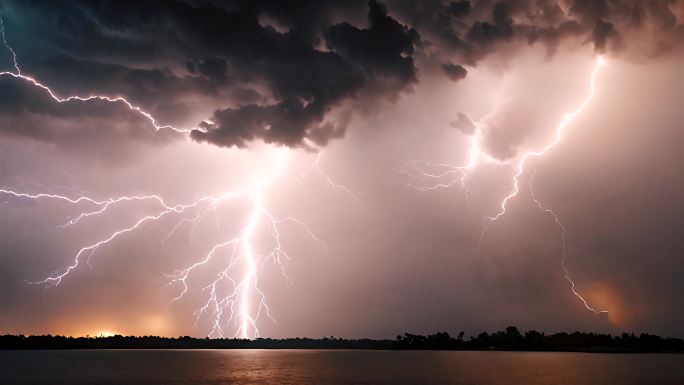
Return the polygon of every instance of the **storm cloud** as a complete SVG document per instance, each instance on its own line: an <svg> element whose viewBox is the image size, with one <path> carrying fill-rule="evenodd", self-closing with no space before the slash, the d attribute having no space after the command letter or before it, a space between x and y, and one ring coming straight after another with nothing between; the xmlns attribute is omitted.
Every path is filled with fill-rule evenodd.
<svg viewBox="0 0 684 385"><path fill-rule="evenodd" d="M264 217L254 234L254 251L268 256L274 231L267 219L285 219L278 239L288 254L283 267L269 259L260 268L259 280L277 323L260 322L262 336L392 337L400 332L477 332L515 324L524 329L646 332L682 336L684 225L682 134L684 1L573 0L443 1L229 1L198 0L154 1L3 1L0 5L8 48L0 44L0 187L35 194L47 192L98 199L159 194L172 208L206 195L224 197L253 187L273 218ZM105 329L129 334L208 335L212 329L205 312L198 322L192 314L207 301L206 280L216 276L215 264L189 277L189 295L169 306L182 284L168 284L167 276L200 260L219 242L230 241L246 223L257 197L249 194L220 202L208 201L183 213L172 210L161 219L147 222L93 252L57 289L25 284L64 268L81 248L166 207L154 199L112 202L104 215L92 214L73 226L63 226L81 213L102 209L94 203L28 198L0 192L0 332L14 333L90 334ZM590 78L600 55L607 63L595 74L595 96L567 126L561 141L543 156L528 158L524 172L516 177L518 161L528 151L538 151L553 140L560 122L590 95ZM132 104L100 99L59 101L26 78L18 76L10 46L23 73L50 88L58 99L69 95L123 97ZM609 311L596 316L575 297L560 265L563 254L577 289L592 306ZM567 231L564 254L561 229L547 210L553 210ZM510 192L517 191L499 220L493 221ZM156 129L148 117L181 130ZM230 257L229 249L220 249L217 258Z"/></svg>
<svg viewBox="0 0 684 385"><path fill-rule="evenodd" d="M374 1L302 2L294 9L279 2L265 1L226 3L201 1L117 2L5 2L2 7L9 42L15 46L23 70L45 81L61 95L77 94L123 96L158 117L165 124L203 128L192 133L192 138L222 146L244 147L256 141L295 147L321 147L345 135L350 118L396 101L401 93L410 92L421 76L415 60L438 61L445 77L457 81L467 77L467 69L492 54L511 56L526 45L543 45L551 55L561 43L591 44L597 52L658 55L681 50L684 33L681 7L676 2L600 1L506 1L398 2L387 5ZM5 56L4 67L11 68L11 57ZM349 118L342 122L334 117L342 115Z"/></svg>

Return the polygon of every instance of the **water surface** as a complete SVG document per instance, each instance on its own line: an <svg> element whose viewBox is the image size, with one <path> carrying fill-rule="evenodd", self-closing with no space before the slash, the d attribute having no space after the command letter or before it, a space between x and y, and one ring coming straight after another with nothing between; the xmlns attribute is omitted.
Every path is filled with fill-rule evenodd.
<svg viewBox="0 0 684 385"><path fill-rule="evenodd" d="M592 385L596 384L625 385L631 384L684 385L684 355L672 354L602 354L580 353L404 351L323 350L57 350L53 351L0 351L0 384L261 384L266 385L301 384L526 384Z"/></svg>

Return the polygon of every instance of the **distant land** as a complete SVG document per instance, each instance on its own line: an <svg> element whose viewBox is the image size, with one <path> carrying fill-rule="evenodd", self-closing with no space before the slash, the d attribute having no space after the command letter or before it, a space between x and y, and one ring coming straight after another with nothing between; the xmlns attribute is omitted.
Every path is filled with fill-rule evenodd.
<svg viewBox="0 0 684 385"><path fill-rule="evenodd" d="M625 353L656 352L684 353L684 340L676 338L664 338L656 335L624 333L618 336L581 332L546 334L532 330L522 333L516 327L512 326L492 334L484 332L464 339L464 331L454 337L444 332L424 336L407 333L397 336L395 340L351 339L328 337L318 339L308 338L290 338L282 339L258 338L253 340L243 339L225 339L196 338L185 336L176 338L149 336L70 337L46 335L40 336L6 335L0 336L0 349L9 350L36 349L356 349L379 350L484 350L507 351L557 351L580 352L621 352Z"/></svg>

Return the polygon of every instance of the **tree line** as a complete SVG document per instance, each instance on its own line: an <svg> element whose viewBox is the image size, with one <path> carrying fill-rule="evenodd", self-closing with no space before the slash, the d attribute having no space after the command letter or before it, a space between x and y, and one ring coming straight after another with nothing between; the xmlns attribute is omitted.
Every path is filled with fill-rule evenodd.
<svg viewBox="0 0 684 385"><path fill-rule="evenodd" d="M310 338L290 338L282 339L260 338L255 339L221 338L196 338L185 336L175 338L154 336L126 336L118 335L106 337L71 337L47 335L32 336L16 335L0 335L0 349L362 349L395 350L482 350L525 351L572 351L595 352L684 352L684 340L676 338L665 338L655 335L626 333L616 336L607 334L576 332L547 334L533 330L522 333L513 325L504 330L491 333L485 332L466 338L464 331L454 337L445 332L440 332L426 336L407 333L397 336L395 340L353 339L336 338L332 336L318 339Z"/></svg>

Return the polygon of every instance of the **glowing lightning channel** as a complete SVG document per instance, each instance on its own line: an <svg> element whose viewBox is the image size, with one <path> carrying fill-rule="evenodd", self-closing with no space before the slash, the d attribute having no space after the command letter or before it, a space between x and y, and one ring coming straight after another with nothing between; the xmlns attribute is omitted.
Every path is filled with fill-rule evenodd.
<svg viewBox="0 0 684 385"><path fill-rule="evenodd" d="M316 159L312 165L310 169L315 169L318 174L323 178L326 183L330 188L342 191L356 200L361 204L365 206L366 202L362 197L364 193L363 191L358 191L350 188L344 185L339 184L333 181L331 177L321 169L320 165L320 161L322 156L322 152L319 152L316 157Z"/></svg>
<svg viewBox="0 0 684 385"><path fill-rule="evenodd" d="M472 167L471 165L459 166L447 163L433 164L420 159L416 159L405 163L397 168L398 172L414 180L416 182L404 182L405 185L420 192L430 191L440 189L450 188L455 185L460 183L461 187L460 191L465 191L465 202L469 207L469 200L472 194L466 180ZM455 179L449 179L445 182L441 181L453 175L460 175ZM432 180L430 185L425 183Z"/></svg>
<svg viewBox="0 0 684 385"><path fill-rule="evenodd" d="M532 151L522 154L516 164L512 164L508 161L501 161L491 156L481 149L481 128L479 122L475 124L476 129L470 140L470 147L468 153L468 162L464 165L442 164L434 164L420 160L410 161L399 167L399 171L417 182L411 183L406 183L407 186L422 192L451 187L459 183L466 192L466 205L471 194L467 184L467 178L482 159L486 163L509 164L514 166L513 186L508 195L503 198L499 205L499 210L495 215L486 217L487 222L480 235L479 244L481 244L484 237L491 224L497 221L506 214L508 202L517 196L520 190L519 184L521 176L525 173L525 166L527 161L532 158L541 157L554 147L562 140L566 128L573 119L582 112L593 98L596 92L596 78L601 67L605 64L605 60L599 56L596 61L590 76L590 92L575 110L564 115L555 130L555 135L553 140L538 151ZM575 288L575 282L570 278L566 263L566 230L554 212L544 208L531 191L532 198L542 211L551 214L562 231L562 255L561 266L566 280L570 283L572 293L580 299L586 309L596 314L608 312L604 310L599 311L589 306L587 302ZM451 179L443 180L454 175L459 175L458 179Z"/></svg>
<svg viewBox="0 0 684 385"><path fill-rule="evenodd" d="M159 195L124 196L104 199L95 199L85 195L75 197L47 192L32 194L9 188L0 188L0 195L9 197L0 205L8 203L9 199L52 200L75 206L89 205L58 228L74 226L93 217L105 215L116 207L128 202L153 200L159 207L153 214L140 216L131 223L104 236L100 240L82 247L74 255L71 263L41 280L26 283L42 286L46 289L57 286L82 264L83 257L89 265L90 259L99 248L106 246L152 222L158 222L173 215L180 217L163 239L162 243L169 239L186 223L192 223L190 231L210 213L219 219L217 211L223 203L246 197L250 198L251 206L247 220L236 236L230 236L227 240L214 244L203 258L184 269L169 275L169 286L178 282L181 286L180 294L170 302L177 302L190 290L187 280L195 271L219 255L223 248L233 248L222 270L218 274L214 281L203 289L209 291L207 303L195 312L196 324L204 314L208 314L212 325L210 336L224 336L224 327L233 322L236 329L235 337L255 338L260 335L257 322L263 313L274 321L267 304L265 295L258 285L259 267L268 260L278 265L286 279L291 283L285 272L285 261L290 259L281 242L279 226L286 223L292 223L300 227L315 241L322 245L323 251L327 254L327 244L312 232L304 222L294 217L277 218L266 208L264 190L276 181L286 165L286 159L279 159L279 168L272 175L247 188L215 196L205 195L185 204L169 204ZM12 54L16 72L0 71L0 77L11 77L25 81L41 89L57 102L100 100L113 103L122 103L151 122L156 130L168 129L184 133L201 128L180 129L169 125L160 125L152 115L120 96L114 97L100 95L59 97L47 86L30 76L22 75L15 52L6 41L3 19L0 14L0 31L4 45ZM260 223L265 220L268 224L267 229L272 238L274 246L267 254L258 254L254 242ZM345 188L332 182L316 164L316 168L332 187L341 189ZM182 215L194 210L196 214L191 219ZM242 265L243 271L232 272L238 264ZM221 286L226 284L232 288L226 293ZM356 192L346 189L352 195L356 197Z"/></svg>
<svg viewBox="0 0 684 385"><path fill-rule="evenodd" d="M4 23L1 12L0 14L0 31L2 35L2 39L5 46L10 52L12 54L13 62L15 68L17 72L17 74L21 75L21 71L17 61L17 56L15 52L8 43L6 39L4 25Z"/></svg>
<svg viewBox="0 0 684 385"><path fill-rule="evenodd" d="M251 188L247 193L252 203L250 211L245 223L238 235L215 245L202 259L186 268L169 275L169 284L180 283L182 288L180 294L170 302L177 302L188 293L188 280L191 274L214 259L221 249L227 248L231 250L224 264L224 268L218 273L210 284L204 287L204 291L209 291L209 295L205 304L195 312L195 325L206 314L211 320L212 328L209 337L226 337L224 326L232 323L236 330L234 337L248 338L261 336L256 322L263 313L275 322L270 312L265 295L258 286L258 275L259 267L268 261L278 265L287 282L291 282L285 271L285 262L290 259L281 242L279 225L290 222L300 226L315 241L322 245L324 253L327 253L327 245L322 239L315 235L303 221L293 217L278 219L266 208L264 193L264 189L275 180L280 172L280 169L268 179ZM266 221L274 243L272 249L265 254L256 254L253 238L261 221ZM230 275L233 270L240 267L239 263L242 268L242 274L237 280ZM213 204L214 211L219 204ZM227 290L222 286L229 286Z"/></svg>
<svg viewBox="0 0 684 385"><path fill-rule="evenodd" d="M285 262L291 258L281 243L280 226L286 223L291 223L301 227L307 235L322 246L324 253L327 253L327 244L312 232L304 222L292 216L279 219L267 209L263 190L276 181L286 162L280 158L280 168L273 174L251 187L217 196L203 196L186 204L170 205L160 195L126 196L99 200L86 196L74 198L62 195L47 193L32 194L1 188L0 194L20 199L40 200L44 199L61 201L71 205L87 205L94 208L85 208L62 227L74 226L95 216L104 215L118 204L129 202L151 200L160 207L154 213L137 218L132 223L109 234L97 241L82 247L75 254L70 264L41 280L26 282L48 288L57 286L82 264L84 258L87 264L97 250L138 229L150 222L157 222L173 214L180 216L193 209L198 213L193 218L181 217L165 239L173 235L184 221L196 223L204 218L209 211L216 213L221 204L244 197L249 198L251 207L245 224L237 235L215 244L201 260L169 276L169 284L181 283L181 292L171 303L184 297L189 291L188 279L193 272L219 255L220 250L231 247L232 251L222 270L205 290L210 290L206 304L195 312L196 324L202 316L208 313L213 326L210 336L224 337L224 327L234 321L236 328L235 337L254 338L260 336L257 322L262 313L272 319L265 295L258 285L259 266L268 261L278 265L287 281L291 283L285 271ZM261 221L266 221L274 244L273 249L264 254L257 254L254 239ZM228 294L221 294L221 285L227 283L233 287ZM238 264L242 264L243 270L234 272ZM240 278L233 278L236 273Z"/></svg>
<svg viewBox="0 0 684 385"><path fill-rule="evenodd" d="M586 308L596 314L607 313L607 310L597 310L591 307L579 292L576 291L575 286L575 282L570 278L568 269L566 267L566 258L567 240L566 242L567 232L565 227L560 221L556 213L552 210L544 207L542 203L537 199L534 192L533 181L535 176L536 170L533 169L528 182L531 198L542 212L547 213L552 217L561 231L561 266L564 273L564 277L570 284L572 293L583 303Z"/></svg>
<svg viewBox="0 0 684 385"><path fill-rule="evenodd" d="M517 171L513 178L514 186L510 193L502 201L500 205L500 211L494 216L488 217L491 221L495 221L505 214L508 201L517 195L519 191L519 178L524 173L526 161L530 158L542 156L562 140L565 129L572 120L585 109L595 94L596 90L596 79L599 69L606 63L602 57L598 57L596 63L590 76L590 92L577 109L564 115L561 120L555 131L555 135L554 140L538 151L527 152L522 155L516 167Z"/></svg>
<svg viewBox="0 0 684 385"><path fill-rule="evenodd" d="M200 127L184 128L177 128L170 125L161 125L157 123L154 117L139 106L135 106L125 98L121 96L113 97L101 95L91 95L86 97L75 95L68 96L63 98L58 96L47 86L41 83L32 77L12 72L4 71L0 73L0 77L9 76L26 81L43 90L53 99L58 102L61 103L73 101L80 101L84 102L94 100L99 100L109 102L119 102L124 104L131 110L141 115L149 121L157 131L164 129L169 129L181 133L188 133L195 130L204 131L206 130Z"/></svg>
<svg viewBox="0 0 684 385"><path fill-rule="evenodd" d="M255 193L255 202L247 224L245 227L243 236L245 240L242 245L246 263L246 267L243 280L243 284L245 288L250 288L254 285L256 291L257 272L257 268L255 260L255 253L252 245L252 241L255 229L259 222L259 215L263 210L262 190L258 189ZM240 307L239 315L241 320L240 326L237 332L241 333L243 338L247 337L249 328L254 328L255 334L258 338L258 330L254 319L249 316L250 312L250 292L244 289L241 294Z"/></svg>
<svg viewBox="0 0 684 385"><path fill-rule="evenodd" d="M472 192L467 182L468 178L480 161L488 163L503 164L508 163L491 156L481 149L481 123L475 122L476 129L470 139L467 162L462 165L456 165L448 163L435 164L422 160L418 159L407 162L397 168L399 172L414 180L412 183L405 183L406 186L421 192L431 191L446 188L450 188L457 184L460 184L460 190L465 192L465 202L468 207L470 203L469 200L472 195ZM458 175L458 179L444 179L453 175ZM480 119L485 120L489 115Z"/></svg>
<svg viewBox="0 0 684 385"><path fill-rule="evenodd" d="M7 49L11 52L16 72L4 71L0 72L0 77L6 77L8 76L25 81L45 91L51 98L59 103L74 101L87 102L85 101L97 100L115 103L122 103L130 110L142 116L150 122L157 131L164 129L169 129L181 133L188 133L194 130L205 131L202 127L183 128L179 128L169 125L162 125L158 124L155 118L148 112L142 109L142 107L134 105L122 96L113 97L105 95L95 95L83 96L73 95L65 97L59 97L46 85L40 82L31 76L23 75L19 66L16 53L6 40L4 24L0 13L0 32L2 36L3 43Z"/></svg>
<svg viewBox="0 0 684 385"><path fill-rule="evenodd" d="M540 157L550 150L562 140L565 129L574 118L582 112L593 98L596 92L596 78L600 69L605 63L604 59L599 56L591 73L590 78L590 91L588 95L575 110L564 115L556 129L554 140L542 148L541 150L528 152L522 155L517 165L517 171L513 178L514 184L512 190L502 201L500 205L500 211L495 215L487 218L489 222L484 228L481 234L480 241L482 240L491 223L495 222L505 215L508 202L518 194L520 190L519 186L520 178L525 171L525 165L527 160L533 157ZM572 293L580 299L586 309L596 314L607 313L605 310L598 311L590 306L580 293L575 290L575 282L570 278L568 270L566 266L566 230L554 212L550 210L545 210L539 201L535 198L533 189L530 190L532 198L541 210L550 214L561 228L562 232L562 252L561 267L564 273L564 278L570 283Z"/></svg>

